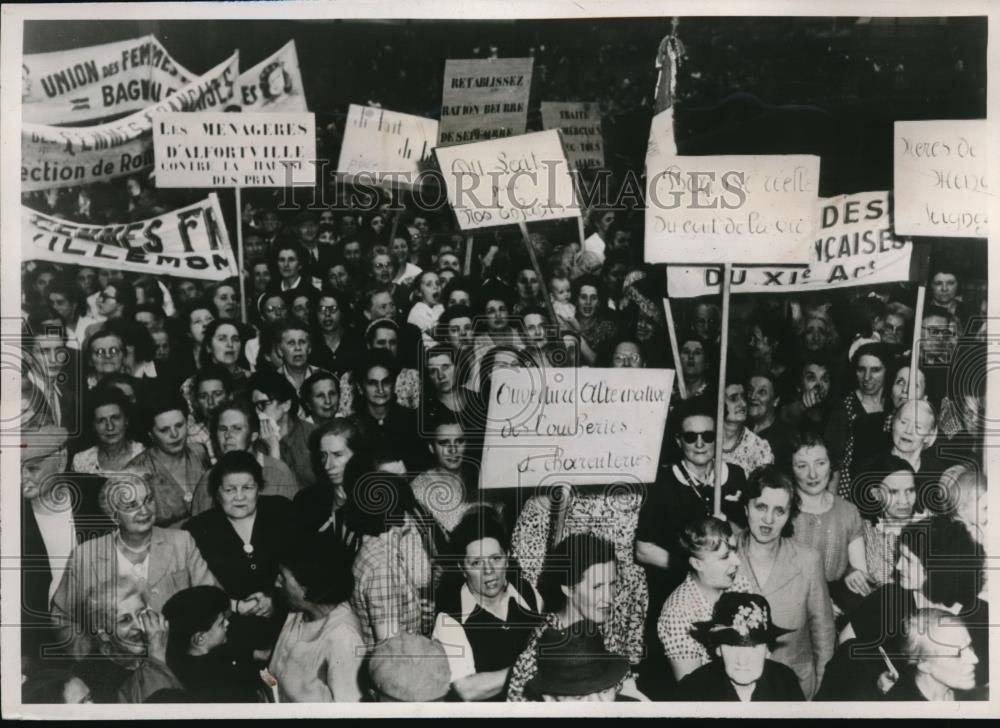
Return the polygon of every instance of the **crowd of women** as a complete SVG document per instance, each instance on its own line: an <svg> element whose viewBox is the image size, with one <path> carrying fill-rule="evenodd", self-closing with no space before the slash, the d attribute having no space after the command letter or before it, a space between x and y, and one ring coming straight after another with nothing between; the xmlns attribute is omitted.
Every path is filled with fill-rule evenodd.
<svg viewBox="0 0 1000 728"><path fill-rule="evenodd" d="M672 357L662 302L663 270L642 264L636 220L602 207L591 211L583 250L573 229L530 236L539 267L517 245L471 244L441 215L410 209L283 211L264 205L247 211L244 302L237 279L211 283L33 262L25 265L22 490L24 699L37 702L256 701L651 699L781 700L974 699L987 693L986 486L983 465L985 351L980 280L934 256L920 332L914 337L915 283L847 289L838 293L739 298L734 310L725 388L717 392L721 312L712 298L675 303L678 360ZM672 367L684 386L672 395L655 482L552 491L478 482L492 373L509 366ZM946 655L915 651L917 629L949 618L970 637ZM718 470L722 489L719 513L712 498Z"/></svg>

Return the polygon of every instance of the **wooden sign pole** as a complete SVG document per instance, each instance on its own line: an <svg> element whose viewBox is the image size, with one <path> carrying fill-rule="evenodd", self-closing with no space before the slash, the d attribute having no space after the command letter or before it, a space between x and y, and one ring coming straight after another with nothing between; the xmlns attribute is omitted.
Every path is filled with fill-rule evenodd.
<svg viewBox="0 0 1000 728"><path fill-rule="evenodd" d="M721 508L722 468L724 435L726 363L728 352L731 270L733 265L729 262L725 262L722 268L722 310L720 359L719 368L717 410L715 427L716 433L714 471L715 475L713 513L717 518L722 516Z"/></svg>

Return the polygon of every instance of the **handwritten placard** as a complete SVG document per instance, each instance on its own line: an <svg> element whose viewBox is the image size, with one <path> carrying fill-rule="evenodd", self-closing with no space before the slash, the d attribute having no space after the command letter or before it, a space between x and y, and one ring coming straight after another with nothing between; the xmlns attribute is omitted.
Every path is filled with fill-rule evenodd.
<svg viewBox="0 0 1000 728"><path fill-rule="evenodd" d="M349 110L337 170L346 180L367 182L394 187L412 188L419 183L420 163L429 159L438 135L438 121L377 108L351 104Z"/></svg>
<svg viewBox="0 0 1000 728"><path fill-rule="evenodd" d="M569 163L576 169L601 168L605 162L601 112L598 103L541 102L541 112L544 129L559 129L562 135L563 144Z"/></svg>
<svg viewBox="0 0 1000 728"><path fill-rule="evenodd" d="M989 193L988 187L987 123L984 119L959 121L917 121L895 122L894 165L894 190L896 205L895 232L900 235L957 237L987 237Z"/></svg>
<svg viewBox="0 0 1000 728"><path fill-rule="evenodd" d="M805 155L672 157L658 154L647 157L647 188L645 230L645 260L651 263L718 263L724 260L736 263L807 263L818 190L820 157Z"/></svg>
<svg viewBox="0 0 1000 728"><path fill-rule="evenodd" d="M528 487L557 483L565 477L578 484L608 484L622 481L651 483L655 480L674 374L670 369L549 369L521 368L496 370L493 375L481 473L481 488Z"/></svg>
<svg viewBox="0 0 1000 728"><path fill-rule="evenodd" d="M452 60L446 61L438 145L445 146L513 136L525 133L533 65L533 58Z"/></svg>
<svg viewBox="0 0 1000 728"><path fill-rule="evenodd" d="M568 165L557 131L545 131L505 139L434 149L446 185L449 201L455 212L461 228L466 230L546 219L555 219L579 216L580 211Z"/></svg>
<svg viewBox="0 0 1000 728"><path fill-rule="evenodd" d="M157 187L182 187L266 187L311 186L315 184L315 121L312 112L282 112L278 113L169 113L154 117L153 136Z"/></svg>
<svg viewBox="0 0 1000 728"><path fill-rule="evenodd" d="M815 218L816 226L810 261L807 265L733 265L731 272L731 290L735 293L783 293L877 284L909 279L912 242L893 235L891 202L888 191L860 193L821 199ZM721 273L717 266L701 267L667 266L668 295L675 298L694 297L719 292Z"/></svg>

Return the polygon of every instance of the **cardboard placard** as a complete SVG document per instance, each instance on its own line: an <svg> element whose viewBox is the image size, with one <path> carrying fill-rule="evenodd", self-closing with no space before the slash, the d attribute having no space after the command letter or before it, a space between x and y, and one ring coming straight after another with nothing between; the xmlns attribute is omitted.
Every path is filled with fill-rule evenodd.
<svg viewBox="0 0 1000 728"><path fill-rule="evenodd" d="M446 146L513 136L525 133L533 65L533 58L507 59L450 59L446 61L444 79L438 146Z"/></svg>
<svg viewBox="0 0 1000 728"><path fill-rule="evenodd" d="M163 188L270 187L311 186L315 184L315 118L311 112L241 113L168 113L155 117L153 128L157 186Z"/></svg>
<svg viewBox="0 0 1000 728"><path fill-rule="evenodd" d="M349 110L337 170L348 181L357 180L391 187L412 188L419 184L420 164L430 158L438 136L438 121L373 107L362 106L351 104Z"/></svg>
<svg viewBox="0 0 1000 728"><path fill-rule="evenodd" d="M559 129L568 161L576 169L603 168L605 162L601 112L598 103L576 102L541 102L541 112L544 129Z"/></svg>
<svg viewBox="0 0 1000 728"><path fill-rule="evenodd" d="M773 263L777 261L803 264L808 262L817 198L820 159L810 155L726 156L681 157L656 154L647 158L647 174L645 232L645 261L651 263Z"/></svg>
<svg viewBox="0 0 1000 728"><path fill-rule="evenodd" d="M989 177L987 149L988 132L986 119L959 121L917 121L895 122L894 165L895 227L896 235L985 238L988 233Z"/></svg>
<svg viewBox="0 0 1000 728"><path fill-rule="evenodd" d="M626 368L614 369L582 368L578 369L514 368L493 371L480 484L482 488L527 487L558 483L568 477L576 484L609 484L622 481L651 483L655 480L674 375L674 370Z"/></svg>
<svg viewBox="0 0 1000 728"><path fill-rule="evenodd" d="M545 131L505 139L434 149L445 181L449 200L463 230L549 219L577 217L580 211L568 165L557 131Z"/></svg>

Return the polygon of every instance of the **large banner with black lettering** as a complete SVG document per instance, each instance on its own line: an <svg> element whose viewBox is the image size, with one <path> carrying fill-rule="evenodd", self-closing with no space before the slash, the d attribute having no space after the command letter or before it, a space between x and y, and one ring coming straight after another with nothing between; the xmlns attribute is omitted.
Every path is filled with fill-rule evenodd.
<svg viewBox="0 0 1000 728"><path fill-rule="evenodd" d="M166 112L221 110L236 104L239 55L236 51L231 57L167 98L140 111L110 123L95 126L74 128L35 124L24 124L22 130L21 192L89 184L150 170L153 166L153 147L152 130L153 116Z"/></svg>
<svg viewBox="0 0 1000 728"><path fill-rule="evenodd" d="M174 276L207 280L221 280L237 274L237 267L217 198L214 192L205 200L147 220L105 226L78 224L44 214L21 206L22 249L24 259L90 266L161 276Z"/></svg>
<svg viewBox="0 0 1000 728"><path fill-rule="evenodd" d="M80 123L142 109L164 99L189 83L195 76L175 61L153 34L138 38L63 51L24 55L22 62L22 118L24 123L52 125Z"/></svg>
<svg viewBox="0 0 1000 728"><path fill-rule="evenodd" d="M273 54L256 65L240 74L239 84L240 88L239 101L244 112L307 111L307 107L296 48L294 39Z"/></svg>
<svg viewBox="0 0 1000 728"><path fill-rule="evenodd" d="M568 479L574 484L606 485L621 482L651 483L655 481L674 375L674 370L622 368L608 369L591 368L571 369L504 368L494 371L485 434L481 488L531 487L562 484Z"/></svg>
<svg viewBox="0 0 1000 728"><path fill-rule="evenodd" d="M668 156L659 153L647 156L647 174L645 228L645 259L647 263L718 264L722 262L772 264L777 261L804 264L808 262L808 247L813 230L818 190L820 158L812 155Z"/></svg>
<svg viewBox="0 0 1000 728"><path fill-rule="evenodd" d="M736 293L787 293L904 281L909 279L912 242L893 235L893 217L889 192L883 191L860 193L821 199L816 215L816 229L809 263L804 265L733 265L731 275L731 292ZM695 267L667 266L668 295L677 299L719 293L721 272L718 267Z"/></svg>
<svg viewBox="0 0 1000 728"><path fill-rule="evenodd" d="M533 66L533 58L509 59L477 59L469 60L451 59L446 61L439 132L438 147L525 134Z"/></svg>

